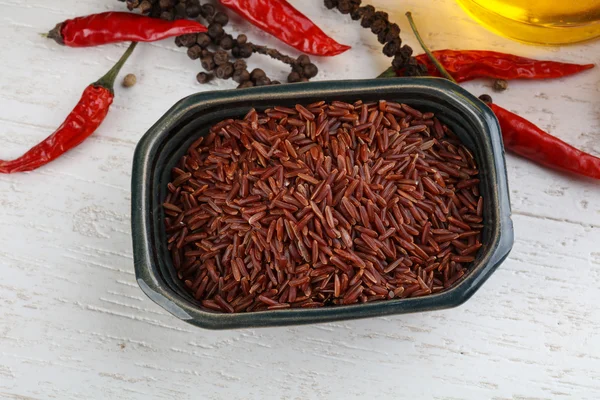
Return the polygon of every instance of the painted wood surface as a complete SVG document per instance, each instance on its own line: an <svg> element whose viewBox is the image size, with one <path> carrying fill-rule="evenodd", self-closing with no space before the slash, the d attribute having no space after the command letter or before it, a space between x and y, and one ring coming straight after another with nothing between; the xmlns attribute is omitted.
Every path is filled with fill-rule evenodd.
<svg viewBox="0 0 600 400"><path fill-rule="evenodd" d="M509 155L507 161L516 236L515 248L508 259L469 302L454 310L301 327L215 332L197 329L174 318L143 295L134 280L130 234L130 184L132 153L139 138L176 100L198 91L234 88L233 82L216 81L203 87L194 81L200 65L169 41L139 46L123 71L137 74L139 84L129 89L118 88L111 113L96 134L65 157L36 172L0 177L0 399L173 399L311 399L346 398L511 399L600 399L600 185L546 170ZM85 49L67 49L39 36L59 21L78 15L126 8L117 0L0 0L0 158L14 158L55 130L78 99L83 88L103 74L125 50L125 44ZM575 77L545 82L513 82L503 94L492 93L497 103L525 116L558 137L600 156L600 67ZM424 38L433 49L454 48L491 49L556 60L579 62L600 62L600 41L555 48L526 46L492 34L474 23L454 1L378 0L374 3L401 25L403 40L417 48L403 13L411 9ZM325 9L320 0L292 2L336 38L354 48L335 59L318 59L319 79L370 78L381 72L389 64L374 36L346 17ZM234 17L232 24L237 32L247 32L250 38L298 54ZM255 55L248 64L264 68L270 76L284 80L287 72L282 65ZM491 92L491 83L481 81L464 85L475 95Z"/></svg>

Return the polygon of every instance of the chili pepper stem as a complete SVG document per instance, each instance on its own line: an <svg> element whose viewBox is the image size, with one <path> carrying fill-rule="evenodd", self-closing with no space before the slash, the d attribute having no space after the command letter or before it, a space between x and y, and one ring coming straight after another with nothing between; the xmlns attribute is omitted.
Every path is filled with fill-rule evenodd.
<svg viewBox="0 0 600 400"><path fill-rule="evenodd" d="M42 34L42 36L51 39L55 40L58 44L63 45L64 45L64 42L61 33L62 28L63 24L62 23L58 23L55 27L46 34Z"/></svg>
<svg viewBox="0 0 600 400"><path fill-rule="evenodd" d="M405 14L408 20L412 30L416 37L419 43L427 55L434 64L439 71L441 75L442 75L447 79L455 83L456 83L455 79L451 76L433 55L427 46L424 42L417 29L411 12L410 11Z"/></svg>
<svg viewBox="0 0 600 400"><path fill-rule="evenodd" d="M114 93L114 84L117 76L123 66L135 48L138 42L132 42L126 51L121 57L115 65L102 77L93 84L95 86L100 86L105 88L111 92L111 94Z"/></svg>

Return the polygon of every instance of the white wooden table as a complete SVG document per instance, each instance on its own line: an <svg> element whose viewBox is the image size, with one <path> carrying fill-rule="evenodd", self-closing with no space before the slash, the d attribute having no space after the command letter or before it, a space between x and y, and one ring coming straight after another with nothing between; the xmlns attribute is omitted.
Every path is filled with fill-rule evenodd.
<svg viewBox="0 0 600 400"><path fill-rule="evenodd" d="M94 398L130 399L339 398L343 392L348 398L513 399L600 399L600 184L552 172L510 155L507 160L516 238L511 256L470 301L455 310L299 327L217 332L197 329L173 317L145 297L134 280L130 231L130 182L132 154L139 137L177 100L196 91L232 88L232 81L201 86L194 81L200 67L169 41L139 46L123 71L136 73L139 83L131 89L118 88L110 115L95 135L65 157L33 173L0 176L0 399L71 399ZM125 45L85 49L67 49L39 36L64 18L125 7L117 0L0 0L0 158L14 158L56 129L86 86L104 73L124 51ZM513 82L505 93L492 93L497 103L518 112L557 136L592 153L600 155L600 67L579 76L547 82ZM402 39L418 49L403 13L412 10L422 34L433 49L454 48L496 49L541 58L577 62L600 62L600 41L560 48L531 47L501 38L476 25L452 0L421 1L376 0L403 27ZM354 49L334 59L318 59L319 79L372 78L389 65L374 37L347 17L325 9L320 0L298 1L293 2L338 39ZM297 54L234 17L233 24L252 38ZM283 66L254 55L249 64L265 68L270 76L286 79ZM491 91L489 81L465 84L476 95Z"/></svg>

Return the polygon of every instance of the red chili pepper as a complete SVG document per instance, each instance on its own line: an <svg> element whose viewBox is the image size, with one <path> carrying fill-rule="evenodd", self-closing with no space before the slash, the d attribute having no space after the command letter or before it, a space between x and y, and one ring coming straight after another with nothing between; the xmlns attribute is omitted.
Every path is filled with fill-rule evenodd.
<svg viewBox="0 0 600 400"><path fill-rule="evenodd" d="M478 78L511 79L536 79L557 78L574 74L593 68L595 64L576 64L537 60L499 52L478 50L438 50L432 52L435 57L458 83ZM417 61L427 66L428 74L432 76L442 76L426 54L416 56ZM402 71L397 71L398 76L402 76Z"/></svg>
<svg viewBox="0 0 600 400"><path fill-rule="evenodd" d="M86 47L121 42L150 42L185 34L204 32L208 29L196 21L184 19L169 21L126 12L106 12L67 20L57 25L47 36L60 44L72 47Z"/></svg>
<svg viewBox="0 0 600 400"><path fill-rule="evenodd" d="M256 26L269 33L291 46L305 53L321 56L334 56L351 48L338 43L327 35L309 19L285 0L219 0L222 4L239 14Z"/></svg>
<svg viewBox="0 0 600 400"><path fill-rule="evenodd" d="M104 119L114 98L113 88L115 79L120 70L137 44L133 42L117 63L101 78L96 82L88 86L84 91L78 103L60 127L52 134L39 144L32 148L19 158L9 161L0 160L0 173L9 173L31 171L54 160L69 150L77 146L94 132Z"/></svg>
<svg viewBox="0 0 600 400"><path fill-rule="evenodd" d="M505 149L542 165L571 172L600 180L600 158L584 152L545 132L535 125L527 120L493 103L489 105L500 123Z"/></svg>

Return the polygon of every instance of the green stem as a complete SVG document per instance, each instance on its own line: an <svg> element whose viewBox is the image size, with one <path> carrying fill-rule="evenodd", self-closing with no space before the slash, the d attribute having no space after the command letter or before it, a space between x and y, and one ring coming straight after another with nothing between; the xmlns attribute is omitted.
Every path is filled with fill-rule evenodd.
<svg viewBox="0 0 600 400"><path fill-rule="evenodd" d="M451 76L433 55L424 42L419 33L416 27L414 20L410 11L405 14L409 21L411 27L419 43L431 61L436 67L442 76L455 83L456 83L455 79Z"/></svg>
<svg viewBox="0 0 600 400"><path fill-rule="evenodd" d="M397 77L397 75L395 69L392 67L390 67L376 77L377 79L382 78L388 78Z"/></svg>
<svg viewBox="0 0 600 400"><path fill-rule="evenodd" d="M117 76L123 66L135 48L138 42L132 42L126 51L112 68L102 77L93 84L96 86L100 86L108 89L112 94L114 89L114 84Z"/></svg>

